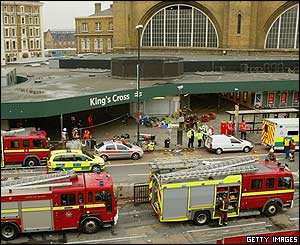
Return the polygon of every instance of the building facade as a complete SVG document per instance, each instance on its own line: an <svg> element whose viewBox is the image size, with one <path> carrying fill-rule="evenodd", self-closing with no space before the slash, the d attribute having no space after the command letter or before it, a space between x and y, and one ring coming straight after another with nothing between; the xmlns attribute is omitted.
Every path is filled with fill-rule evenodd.
<svg viewBox="0 0 300 245"><path fill-rule="evenodd" d="M85 17L76 17L75 20L76 34L75 32L76 42L76 48L78 54L87 53L109 53L113 51L113 35L114 31L113 22L113 5L111 4L109 9L101 11L101 3L95 3L95 13L89 16Z"/></svg>
<svg viewBox="0 0 300 245"><path fill-rule="evenodd" d="M45 33L44 31L44 45L45 49L53 49L70 48L74 48L76 47L75 42L75 30L52 30L48 29Z"/></svg>
<svg viewBox="0 0 300 245"><path fill-rule="evenodd" d="M42 8L43 4L39 1L1 1L1 64L8 62L16 61L20 59L32 57L44 57L44 39L42 31L42 21L43 17Z"/></svg>
<svg viewBox="0 0 300 245"><path fill-rule="evenodd" d="M299 1L222 1L218 2L212 1L115 1L114 6L113 20L114 22L114 51L118 53L137 49L137 36L136 25L143 25L143 29L141 37L141 42L142 50L165 52L188 53L226 54L279 55L298 55L299 49Z"/></svg>

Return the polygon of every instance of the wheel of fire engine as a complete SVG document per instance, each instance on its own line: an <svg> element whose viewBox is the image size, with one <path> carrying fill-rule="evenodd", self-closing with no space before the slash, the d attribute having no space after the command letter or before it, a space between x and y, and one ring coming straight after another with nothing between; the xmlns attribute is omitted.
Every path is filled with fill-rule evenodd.
<svg viewBox="0 0 300 245"><path fill-rule="evenodd" d="M207 224L210 220L210 213L206 211L198 211L200 212L196 212L195 216L194 214L194 218L193 220L194 224L198 225L202 225Z"/></svg>
<svg viewBox="0 0 300 245"><path fill-rule="evenodd" d="M98 231L99 227L99 223L96 219L92 219L90 218L86 220L85 220L82 225L83 232L86 233L90 234L95 233Z"/></svg>
<svg viewBox="0 0 300 245"><path fill-rule="evenodd" d="M222 154L222 152L223 152L221 148L217 148L216 153L218 155Z"/></svg>
<svg viewBox="0 0 300 245"><path fill-rule="evenodd" d="M1 233L2 239L7 240L11 240L15 238L18 234L18 230L17 227L13 224L9 223L6 223L1 225Z"/></svg>
<svg viewBox="0 0 300 245"><path fill-rule="evenodd" d="M279 208L280 208L278 204L274 202L272 202L268 204L267 205L264 210L264 215L268 217L276 215L279 210Z"/></svg>
<svg viewBox="0 0 300 245"><path fill-rule="evenodd" d="M91 169L92 172L101 172L101 166L97 165L93 165Z"/></svg>
<svg viewBox="0 0 300 245"><path fill-rule="evenodd" d="M140 157L141 156L137 153L133 153L131 157L133 160L138 160Z"/></svg>
<svg viewBox="0 0 300 245"><path fill-rule="evenodd" d="M27 158L25 161L25 166L31 167L36 166L37 166L39 162L38 159L34 158L35 157L30 157L31 158Z"/></svg>
<svg viewBox="0 0 300 245"><path fill-rule="evenodd" d="M100 157L106 162L108 160L108 156L106 155L101 155Z"/></svg>
<svg viewBox="0 0 300 245"><path fill-rule="evenodd" d="M247 147L244 147L243 151L246 153L250 152L250 148L246 146Z"/></svg>

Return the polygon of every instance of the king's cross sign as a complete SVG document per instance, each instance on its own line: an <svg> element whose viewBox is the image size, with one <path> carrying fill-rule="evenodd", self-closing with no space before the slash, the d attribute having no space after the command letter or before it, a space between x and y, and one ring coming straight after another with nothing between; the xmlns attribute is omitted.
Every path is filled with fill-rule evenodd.
<svg viewBox="0 0 300 245"><path fill-rule="evenodd" d="M142 91L139 92L139 96L138 95L138 91L136 91L134 95L135 97L142 97Z"/></svg>

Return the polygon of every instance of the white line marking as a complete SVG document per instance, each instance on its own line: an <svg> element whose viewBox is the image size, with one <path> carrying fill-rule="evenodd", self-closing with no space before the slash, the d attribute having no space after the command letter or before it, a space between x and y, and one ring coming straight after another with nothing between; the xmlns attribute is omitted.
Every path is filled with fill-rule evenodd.
<svg viewBox="0 0 300 245"><path fill-rule="evenodd" d="M107 241L122 240L127 240L139 238L146 237L148 236L144 235L136 236L138 235L134 236L128 237L110 238L108 239L92 240L86 240L82 241L70 242L64 244L76 244L91 243L98 242Z"/></svg>
<svg viewBox="0 0 300 245"><path fill-rule="evenodd" d="M259 222L255 223L245 224L239 225L229 226L216 228L210 229L194 230L186 231L190 233L196 232L209 231L224 229L229 229L229 230L236 227L250 226L255 225L262 224L266 224L266 222Z"/></svg>
<svg viewBox="0 0 300 245"><path fill-rule="evenodd" d="M128 174L128 176L146 176L150 174L148 174Z"/></svg>
<svg viewBox="0 0 300 245"><path fill-rule="evenodd" d="M296 218L290 218L290 220L298 220L300 218L298 217Z"/></svg>

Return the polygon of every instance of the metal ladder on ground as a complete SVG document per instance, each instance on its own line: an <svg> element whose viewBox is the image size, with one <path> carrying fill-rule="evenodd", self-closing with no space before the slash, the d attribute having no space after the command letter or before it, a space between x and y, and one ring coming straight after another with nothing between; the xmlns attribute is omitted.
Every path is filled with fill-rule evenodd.
<svg viewBox="0 0 300 245"><path fill-rule="evenodd" d="M192 158L189 158L175 159L174 164L173 163L169 163L169 159L161 159L161 161L157 160L156 161L155 163L150 165L151 170L171 169L175 169L180 167L185 169L177 171L180 172L189 171L190 168L196 169L196 168L200 170L201 169L222 169L246 164L255 162L255 158L250 156L245 156L247 157L241 157L233 159L213 161L209 161ZM185 162L181 162L181 166L180 164L180 160ZM169 173L170 175L174 173Z"/></svg>
<svg viewBox="0 0 300 245"><path fill-rule="evenodd" d="M238 166L222 169L189 169L191 170L183 173L181 171L172 173L162 174L158 174L158 179L162 182L169 182L185 180L189 180L202 178L206 178L216 176L221 176L234 174L249 173L257 172L259 169L253 165L248 165L250 166Z"/></svg>
<svg viewBox="0 0 300 245"><path fill-rule="evenodd" d="M32 176L20 178L21 179L11 180L1 181L1 189L7 189L19 186L24 186L37 184L51 181L63 179L71 178L77 175L76 174L73 170L69 171L62 171L60 172L43 175L37 176Z"/></svg>

